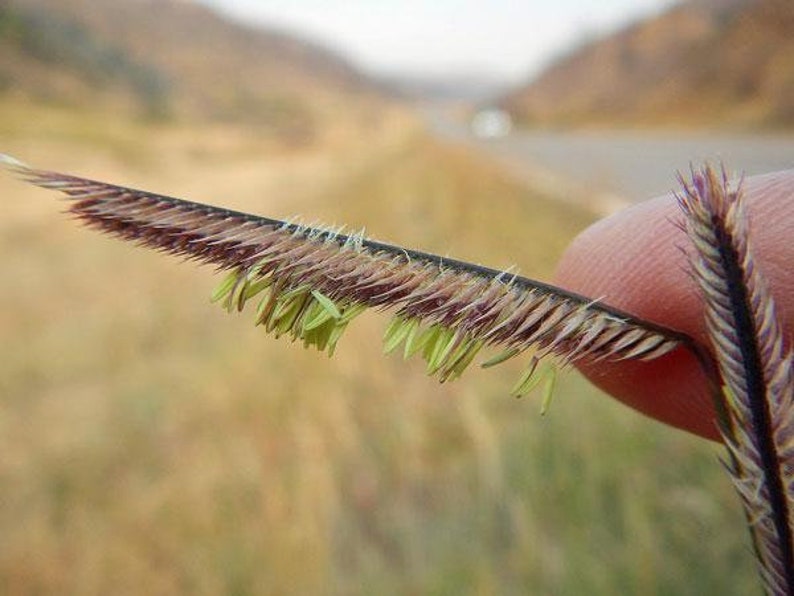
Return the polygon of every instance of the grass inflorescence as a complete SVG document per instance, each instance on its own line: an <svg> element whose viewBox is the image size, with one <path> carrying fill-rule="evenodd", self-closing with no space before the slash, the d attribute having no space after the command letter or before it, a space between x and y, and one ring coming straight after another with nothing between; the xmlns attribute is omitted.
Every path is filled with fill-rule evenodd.
<svg viewBox="0 0 794 596"><path fill-rule="evenodd" d="M724 172L720 177L711 167L693 173L691 182L683 182L684 189L679 200L686 217L686 228L695 249L691 259L693 269L704 298L707 326L723 386L717 409L722 413L721 428L729 456L728 467L744 506L755 546L759 568L767 593L777 595L794 594L794 356L786 344L774 301L753 255L741 182L733 187Z"/></svg>
<svg viewBox="0 0 794 596"><path fill-rule="evenodd" d="M284 335L332 354L348 323L366 307L393 311L394 317L383 340L388 353L402 344L405 357L420 353L427 365L427 372L445 382L460 376L484 346L500 347L503 351L485 363L488 367L528 352L530 356L527 368L511 392L520 397L535 385L534 371L539 360L551 355L564 365L579 359L653 359L690 342L685 335L640 320L580 295L515 274L371 240L357 234L271 219L63 174L31 169L17 162L7 161L9 168L31 183L66 194L71 201L69 212L87 226L141 245L214 265L229 272L212 297L230 310L242 310L248 301L257 297L256 323L277 336Z"/></svg>

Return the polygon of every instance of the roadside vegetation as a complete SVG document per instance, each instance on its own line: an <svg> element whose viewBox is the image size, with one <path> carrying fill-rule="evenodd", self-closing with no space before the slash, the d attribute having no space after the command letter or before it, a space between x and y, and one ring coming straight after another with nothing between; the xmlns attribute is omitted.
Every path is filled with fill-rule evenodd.
<svg viewBox="0 0 794 596"><path fill-rule="evenodd" d="M573 372L562 375L550 413L541 418L537 396L516 400L506 395L521 363L503 370L473 370L457 383L441 385L426 377L421 363L380 354L386 317L368 312L347 332L333 358L264 335L247 316L229 317L208 301L217 280L210 269L199 269L86 232L65 220L51 195L2 178L0 327L4 338L0 361L0 536L0 591L7 593L450 594L743 594L756 592L757 581L741 510L712 445L652 422L604 397ZM340 134L317 146L285 149L238 128L216 125L200 131L167 124L121 123L100 127L90 118L48 111L1 123L7 151L31 163L267 215L347 224L374 237L502 268L517 265L524 275L547 279L567 242L593 219L589 213L518 184L474 154L429 140L401 115L381 122L378 134L363 140Z"/></svg>

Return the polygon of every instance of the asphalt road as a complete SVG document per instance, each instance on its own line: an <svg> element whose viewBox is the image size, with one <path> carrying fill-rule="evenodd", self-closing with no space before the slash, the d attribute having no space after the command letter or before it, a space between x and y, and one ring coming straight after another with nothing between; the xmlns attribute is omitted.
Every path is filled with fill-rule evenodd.
<svg viewBox="0 0 794 596"><path fill-rule="evenodd" d="M722 163L730 173L751 175L777 170L794 168L794 136L752 135L705 133L609 131L585 132L523 131L502 138L488 139L475 138L464 123L455 120L440 110L427 110L426 115L429 129L439 137L475 146L500 160L518 175L571 195L572 200L588 202L595 210L608 212L626 204L655 196L677 188L676 172L689 172L690 165L697 166L707 161L717 165Z"/></svg>

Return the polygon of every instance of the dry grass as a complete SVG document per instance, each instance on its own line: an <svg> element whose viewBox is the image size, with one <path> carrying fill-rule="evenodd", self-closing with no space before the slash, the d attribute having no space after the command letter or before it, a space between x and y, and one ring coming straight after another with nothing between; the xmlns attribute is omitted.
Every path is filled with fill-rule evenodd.
<svg viewBox="0 0 794 596"><path fill-rule="evenodd" d="M12 594L408 594L746 594L756 588L741 512L710 446L644 419L601 396L574 374L564 376L549 416L540 418L538 402L505 397L516 371L470 371L461 381L442 387L424 376L421 364L379 354L384 317L368 314L355 322L333 359L262 335L247 316L231 317L207 302L215 280L211 273L79 230L64 219L51 195L2 179L0 231L0 452L0 592ZM277 216L301 213L307 218L363 225L376 237L504 267L516 262L527 275L546 275L568 239L588 222L588 216L516 186L495 169L463 151L437 145L417 135L392 135L377 145L284 155L243 135L196 135L131 127L109 143L63 136L42 140L15 133L3 149L34 163Z"/></svg>

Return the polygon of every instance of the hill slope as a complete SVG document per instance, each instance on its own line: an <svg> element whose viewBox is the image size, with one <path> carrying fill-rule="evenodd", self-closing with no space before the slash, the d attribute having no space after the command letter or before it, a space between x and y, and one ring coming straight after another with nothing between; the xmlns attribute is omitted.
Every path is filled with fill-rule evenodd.
<svg viewBox="0 0 794 596"><path fill-rule="evenodd" d="M794 128L794 3L787 0L695 0L677 5L662 15L634 25L613 35L580 48L553 65L536 79L505 98L502 103L522 122L557 125L589 125L670 124L743 128Z"/></svg>
<svg viewBox="0 0 794 596"><path fill-rule="evenodd" d="M226 19L199 4L183 0L10 0L0 3L0 92L39 101L70 105L112 104L116 108L123 106L152 115L236 120L289 128L298 133L313 120L348 109L350 104L370 102L376 94L372 85L344 60L317 46L274 31L249 28Z"/></svg>

